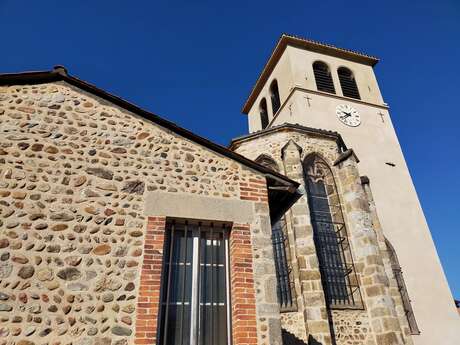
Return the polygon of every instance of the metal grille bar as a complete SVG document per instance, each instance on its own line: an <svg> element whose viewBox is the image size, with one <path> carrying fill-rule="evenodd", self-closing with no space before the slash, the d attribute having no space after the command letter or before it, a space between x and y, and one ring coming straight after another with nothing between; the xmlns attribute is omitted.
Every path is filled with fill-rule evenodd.
<svg viewBox="0 0 460 345"><path fill-rule="evenodd" d="M353 263L351 261L351 253L345 224L341 221L343 217L340 205L335 205L331 204L323 180L317 176L307 176L308 197L315 242L326 298L330 306L352 306L362 303L356 275ZM323 174L324 170L318 169Z"/></svg>
<svg viewBox="0 0 460 345"><path fill-rule="evenodd" d="M213 224L190 223L186 221L178 223L172 221L167 223L167 233L165 245L164 274L167 278L162 288L162 299L161 306L159 344L166 345L229 345L229 302L227 289L228 285L228 261L225 257L228 253L228 230L224 224L217 229Z"/></svg>
<svg viewBox="0 0 460 345"><path fill-rule="evenodd" d="M279 303L282 309L293 306L293 301L291 287L291 270L289 267L288 259L286 251L286 245L287 239L283 230L284 219L281 219L272 226L272 240L274 256L276 277L277 279L277 294Z"/></svg>

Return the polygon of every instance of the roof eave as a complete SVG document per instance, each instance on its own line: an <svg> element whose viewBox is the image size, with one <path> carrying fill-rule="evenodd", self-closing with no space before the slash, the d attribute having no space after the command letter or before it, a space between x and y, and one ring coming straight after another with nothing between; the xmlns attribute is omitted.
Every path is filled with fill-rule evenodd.
<svg viewBox="0 0 460 345"><path fill-rule="evenodd" d="M152 122L181 136L235 161L262 174L266 179L268 189L272 186L281 186L285 187L282 192L285 202L279 205L271 200L269 192L269 203L272 204L273 212L277 213L279 209L292 204L297 200L297 189L300 184L283 175L273 171L225 147L213 142L179 126L174 123L141 108L121 98L107 92L93 85L75 77L69 75L65 67L61 66L56 66L52 71L38 71L18 73L0 74L0 85L18 85L64 81L82 90L102 98L151 122Z"/></svg>

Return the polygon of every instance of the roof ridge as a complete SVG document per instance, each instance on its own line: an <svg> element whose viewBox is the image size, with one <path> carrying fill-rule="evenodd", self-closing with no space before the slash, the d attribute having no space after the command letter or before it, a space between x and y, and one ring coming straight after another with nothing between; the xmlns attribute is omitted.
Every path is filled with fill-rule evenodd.
<svg viewBox="0 0 460 345"><path fill-rule="evenodd" d="M377 60L379 60L379 58L373 55L371 55L358 51L346 48L344 48L338 47L332 44L327 43L320 41L307 38L296 35L285 33L284 32L281 36L287 37L304 41L310 43L330 48L336 49L345 52L350 53Z"/></svg>
<svg viewBox="0 0 460 345"><path fill-rule="evenodd" d="M56 65L52 70L15 73L8 73L0 74L0 86L5 85L9 85L35 83L43 83L60 81L64 81L82 90L106 100L128 111L156 124L181 136L226 157L234 160L271 178L283 181L283 183L288 184L297 188L298 183L279 173L273 171L225 147L180 126L175 123L157 115L134 104L120 97L101 89L94 85L76 77L69 75L67 69L61 65Z"/></svg>

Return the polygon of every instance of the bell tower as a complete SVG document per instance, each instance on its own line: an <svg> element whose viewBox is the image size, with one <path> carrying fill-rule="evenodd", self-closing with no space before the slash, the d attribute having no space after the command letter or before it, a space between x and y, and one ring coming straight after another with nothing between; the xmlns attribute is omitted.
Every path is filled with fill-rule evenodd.
<svg viewBox="0 0 460 345"><path fill-rule="evenodd" d="M368 189L372 189L372 198L384 237L397 255L418 329L411 328L414 345L428 345L441 341L446 344L455 344L460 338L460 323L450 290L439 259L390 116L388 104L383 100L373 68L379 62L378 58L354 51L288 35L282 35L244 105L242 111L248 118L250 137L288 124L338 133L348 148L352 148L359 162L359 173L365 177Z"/></svg>

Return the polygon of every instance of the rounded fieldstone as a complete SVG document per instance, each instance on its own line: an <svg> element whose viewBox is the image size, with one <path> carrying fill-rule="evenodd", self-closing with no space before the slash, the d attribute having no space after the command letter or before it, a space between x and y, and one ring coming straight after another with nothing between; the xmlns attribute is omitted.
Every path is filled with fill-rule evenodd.
<svg viewBox="0 0 460 345"><path fill-rule="evenodd" d="M71 281L81 278L81 272L77 269L72 267L68 267L70 268L67 268L60 270L57 274L58 277L64 280Z"/></svg>
<svg viewBox="0 0 460 345"><path fill-rule="evenodd" d="M113 172L103 168L94 168L90 167L92 168L87 168L86 171L88 174L96 176L104 179L111 180L113 179Z"/></svg>
<svg viewBox="0 0 460 345"><path fill-rule="evenodd" d="M71 283L67 284L67 288L72 291L86 291L88 290L88 286L84 284L76 282L77 283Z"/></svg>
<svg viewBox="0 0 460 345"><path fill-rule="evenodd" d="M49 268L45 268L40 270L37 272L37 278L41 281L51 281L53 278L53 271Z"/></svg>
<svg viewBox="0 0 460 345"><path fill-rule="evenodd" d="M78 266L80 264L82 259L81 256L68 256L70 257L66 257L64 260L65 263L70 266Z"/></svg>
<svg viewBox="0 0 460 345"><path fill-rule="evenodd" d="M14 255L11 259L13 262L21 264L25 264L29 262L29 261L25 256L17 254L18 255Z"/></svg>
<svg viewBox="0 0 460 345"><path fill-rule="evenodd" d="M4 239L0 239L0 249L3 248L5 248L9 246L9 240L5 238Z"/></svg>
<svg viewBox="0 0 460 345"><path fill-rule="evenodd" d="M44 337L51 333L52 331L52 329L50 328L46 328L42 330L39 334L40 337Z"/></svg>
<svg viewBox="0 0 460 345"><path fill-rule="evenodd" d="M0 304L0 311L10 311L14 308L12 306L8 304L2 304L4 303Z"/></svg>
<svg viewBox="0 0 460 345"><path fill-rule="evenodd" d="M98 337L94 339L94 344L92 345L111 345L111 341L112 342L110 338L106 337L102 338Z"/></svg>
<svg viewBox="0 0 460 345"><path fill-rule="evenodd" d="M120 326L115 326L111 328L112 334L120 336L129 336L132 334L132 330L128 328Z"/></svg>
<svg viewBox="0 0 460 345"><path fill-rule="evenodd" d="M48 224L44 223L39 223L35 225L35 229L38 230L43 230L47 228L48 226Z"/></svg>
<svg viewBox="0 0 460 345"><path fill-rule="evenodd" d="M35 271L34 267L30 265L26 265L28 266L21 267L21 268L18 273L18 276L24 279L28 279L28 278L32 277Z"/></svg>
<svg viewBox="0 0 460 345"><path fill-rule="evenodd" d="M67 224L57 224L53 226L52 226L51 230L56 232L65 230L69 227L68 226Z"/></svg>
<svg viewBox="0 0 460 345"><path fill-rule="evenodd" d="M111 249L110 245L106 244L102 244L100 245L99 245L93 249L93 253L97 255L105 255L109 253L110 253Z"/></svg>
<svg viewBox="0 0 460 345"><path fill-rule="evenodd" d="M106 303L113 301L114 297L113 293L109 293L111 292L107 293L106 293L102 295L102 301Z"/></svg>

